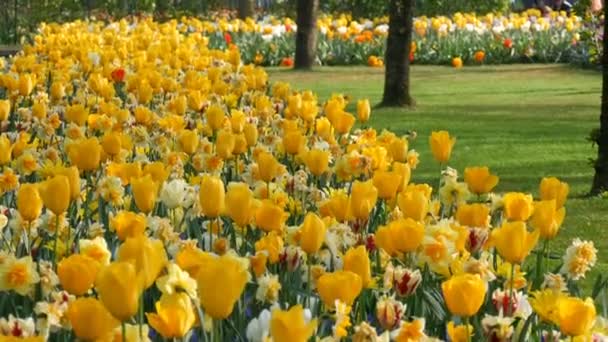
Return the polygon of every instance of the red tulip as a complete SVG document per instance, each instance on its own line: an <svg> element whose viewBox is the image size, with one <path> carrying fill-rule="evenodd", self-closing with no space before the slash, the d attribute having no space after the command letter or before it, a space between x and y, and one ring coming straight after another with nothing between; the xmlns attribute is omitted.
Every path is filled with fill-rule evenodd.
<svg viewBox="0 0 608 342"><path fill-rule="evenodd" d="M120 83L124 81L125 75L126 73L124 69L122 68L117 68L111 72L111 76L114 82L116 82Z"/></svg>

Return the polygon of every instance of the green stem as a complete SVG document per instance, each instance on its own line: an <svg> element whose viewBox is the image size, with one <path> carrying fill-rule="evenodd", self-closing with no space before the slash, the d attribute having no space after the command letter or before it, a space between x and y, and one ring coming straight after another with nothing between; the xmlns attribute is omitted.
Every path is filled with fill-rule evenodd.
<svg viewBox="0 0 608 342"><path fill-rule="evenodd" d="M515 263L512 263L511 266L510 286L509 287L509 296L507 312L507 316L511 316L513 312L512 311L513 305L512 300L513 302L514 283L515 267Z"/></svg>
<svg viewBox="0 0 608 342"><path fill-rule="evenodd" d="M311 270L312 266L312 256L309 255L307 258L307 290L306 307L310 308L310 299L312 295L312 274Z"/></svg>
<svg viewBox="0 0 608 342"><path fill-rule="evenodd" d="M145 324L144 319L144 310L145 312L144 303L144 295L143 292L140 298L139 309L139 336L143 341L143 325Z"/></svg>
<svg viewBox="0 0 608 342"><path fill-rule="evenodd" d="M57 271L57 267L58 257L57 248L59 232L59 223L60 219L58 214L56 214L55 225L54 248L53 246L53 250L54 254L53 264L53 268L56 272Z"/></svg>
<svg viewBox="0 0 608 342"><path fill-rule="evenodd" d="M467 342L471 342L471 338L470 325L470 317L465 317L464 320L466 334L467 340Z"/></svg>
<svg viewBox="0 0 608 342"><path fill-rule="evenodd" d="M121 324L121 330L122 338L122 342L126 342L126 325L125 321L122 321Z"/></svg>

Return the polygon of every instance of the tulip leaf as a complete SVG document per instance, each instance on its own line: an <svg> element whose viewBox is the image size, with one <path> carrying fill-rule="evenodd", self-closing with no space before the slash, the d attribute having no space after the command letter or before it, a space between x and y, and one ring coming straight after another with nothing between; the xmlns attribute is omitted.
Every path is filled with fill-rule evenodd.
<svg viewBox="0 0 608 342"><path fill-rule="evenodd" d="M529 330L536 315L537 314L533 313L528 316L528 317L525 322L523 327L520 332L518 341L521 342L528 340L528 330Z"/></svg>

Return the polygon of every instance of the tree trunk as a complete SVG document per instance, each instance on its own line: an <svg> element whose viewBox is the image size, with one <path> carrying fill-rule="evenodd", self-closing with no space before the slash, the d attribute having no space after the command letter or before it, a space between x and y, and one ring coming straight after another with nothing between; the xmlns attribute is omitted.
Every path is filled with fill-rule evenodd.
<svg viewBox="0 0 608 342"><path fill-rule="evenodd" d="M412 106L416 103L410 94L410 62L409 57L412 38L414 5L416 0L391 0L389 11L389 31L387 41L387 47L385 57L385 81L383 98L381 106Z"/></svg>
<svg viewBox="0 0 608 342"><path fill-rule="evenodd" d="M296 21L297 27L295 61L294 68L308 70L312 68L315 62L316 56L317 34L317 13L319 2L319 0L297 0L297 17Z"/></svg>
<svg viewBox="0 0 608 342"><path fill-rule="evenodd" d="M597 134L598 157L595 163L595 174L591 191L591 194L596 195L608 190L608 23L604 23L602 67L603 71L601 107L599 136ZM605 18L608 18L608 5L603 8Z"/></svg>
<svg viewBox="0 0 608 342"><path fill-rule="evenodd" d="M254 14L254 5L253 0L239 0L239 4L238 13L240 19L244 19L252 17Z"/></svg>

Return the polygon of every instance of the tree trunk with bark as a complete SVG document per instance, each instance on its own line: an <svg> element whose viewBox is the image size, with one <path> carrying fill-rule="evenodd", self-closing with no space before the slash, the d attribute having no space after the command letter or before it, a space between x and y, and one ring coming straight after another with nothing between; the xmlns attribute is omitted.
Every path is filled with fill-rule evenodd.
<svg viewBox="0 0 608 342"><path fill-rule="evenodd" d="M240 19L244 19L252 17L254 14L254 5L253 0L239 0L239 4L238 13Z"/></svg>
<svg viewBox="0 0 608 342"><path fill-rule="evenodd" d="M595 165L595 174L591 191L591 194L596 195L608 190L608 25L605 21L603 37L603 47L602 66L603 70L602 91L601 105L600 124L599 134L597 135L598 155ZM608 18L608 5L603 8L605 18Z"/></svg>
<svg viewBox="0 0 608 342"><path fill-rule="evenodd" d="M317 34L317 13L319 4L319 0L297 0L297 16L296 21L297 27L295 61L294 68L308 70L312 68L315 62L316 56Z"/></svg>
<svg viewBox="0 0 608 342"><path fill-rule="evenodd" d="M389 31L387 41L387 47L385 55L385 81L383 98L381 106L412 106L416 103L410 94L410 51L412 38L414 5L416 0L391 0L389 10Z"/></svg>

